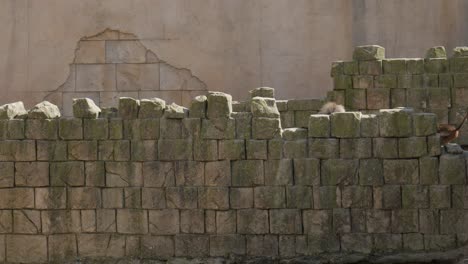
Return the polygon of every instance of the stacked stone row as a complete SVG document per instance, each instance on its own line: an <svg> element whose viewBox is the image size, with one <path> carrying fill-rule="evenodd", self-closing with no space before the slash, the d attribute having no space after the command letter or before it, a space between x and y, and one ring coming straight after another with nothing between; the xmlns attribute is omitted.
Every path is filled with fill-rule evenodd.
<svg viewBox="0 0 468 264"><path fill-rule="evenodd" d="M0 106L0 115L7 119L0 122L0 246L0 260L15 263L61 262L77 258L132 257L167 259L173 257L217 257L232 254L250 257L290 257L335 252L386 253L400 251L430 251L454 248L467 242L465 226L468 222L466 176L466 161L463 155L441 155L434 114L416 114L407 109L382 110L379 115L364 115L354 112L309 116L308 127L282 129L279 112L271 89L258 89L253 91L249 112L233 113L230 95L214 92L194 99L189 109L156 99L140 100L120 98L119 109L100 110L90 99L77 99L74 103L74 119L57 118L61 115L52 104L42 103L28 112L18 105Z"/></svg>
<svg viewBox="0 0 468 264"><path fill-rule="evenodd" d="M347 109L365 111L401 107L411 107L418 111L436 113L440 123L458 123L464 115L468 101L467 91L468 77L468 48L464 47L455 48L453 56L448 59L444 47L435 47L428 50L425 58L411 59L385 59L385 48L378 46L360 46L355 48L352 61L339 61L332 64L331 74L334 80L334 91L330 92L329 99L337 101L346 105ZM462 142L466 142L467 138L462 137Z"/></svg>

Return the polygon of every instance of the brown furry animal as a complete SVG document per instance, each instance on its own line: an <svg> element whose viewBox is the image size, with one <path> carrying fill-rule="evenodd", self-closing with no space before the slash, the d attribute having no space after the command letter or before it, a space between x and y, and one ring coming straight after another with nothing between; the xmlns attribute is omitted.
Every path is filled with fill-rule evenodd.
<svg viewBox="0 0 468 264"><path fill-rule="evenodd" d="M438 129L439 134L440 132L441 143L444 145L450 142L455 139L459 137L459 131L468 117L468 111L467 113L459 125L457 126L449 124L439 124Z"/></svg>
<svg viewBox="0 0 468 264"><path fill-rule="evenodd" d="M342 104L340 105L334 102L326 102L322 107L319 112L319 114L329 114L327 115L337 112L344 112L346 111Z"/></svg>

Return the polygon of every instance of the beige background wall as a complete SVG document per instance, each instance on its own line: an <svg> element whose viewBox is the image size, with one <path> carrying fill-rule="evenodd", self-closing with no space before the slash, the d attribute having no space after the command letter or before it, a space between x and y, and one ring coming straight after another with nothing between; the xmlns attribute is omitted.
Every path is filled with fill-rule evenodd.
<svg viewBox="0 0 468 264"><path fill-rule="evenodd" d="M90 36L109 28L132 33L139 37L144 46L175 67L188 69L212 90L226 91L239 100L246 98L248 90L260 86L269 86L277 88L277 98L307 98L321 97L332 88L329 70L331 61L351 59L353 45L380 44L387 48L387 57L421 57L430 46L444 45L449 49L461 45L468 45L468 0L292 0L40 0L0 0L0 79L1 103L22 99L29 107L45 98L60 105L65 98L61 92L54 92L67 79L78 41L85 36ZM171 101L182 103L182 97L176 93L160 95Z"/></svg>

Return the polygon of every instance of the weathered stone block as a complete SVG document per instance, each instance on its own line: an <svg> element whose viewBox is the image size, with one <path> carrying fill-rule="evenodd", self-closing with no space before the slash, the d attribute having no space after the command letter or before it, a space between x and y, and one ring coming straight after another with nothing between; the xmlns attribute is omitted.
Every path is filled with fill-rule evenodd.
<svg viewBox="0 0 468 264"><path fill-rule="evenodd" d="M374 88L374 76L372 75L355 75L357 76L353 76L353 88L356 89L369 89Z"/></svg>
<svg viewBox="0 0 468 264"><path fill-rule="evenodd" d="M412 74L420 74L424 73L424 59L410 59L408 60L407 61L407 73Z"/></svg>
<svg viewBox="0 0 468 264"><path fill-rule="evenodd" d="M254 203L252 202L254 201L253 196L253 188L230 188L230 204L231 208L237 209L246 208L253 208Z"/></svg>
<svg viewBox="0 0 468 264"><path fill-rule="evenodd" d="M64 140L74 139L78 140L79 139L83 139L83 123L82 119L75 118L71 119L69 119L63 118L59 120L59 135L60 139L66 139Z"/></svg>
<svg viewBox="0 0 468 264"><path fill-rule="evenodd" d="M143 236L141 239L141 255L146 258L168 258L174 256L174 239L169 236Z"/></svg>
<svg viewBox="0 0 468 264"><path fill-rule="evenodd" d="M16 118L24 118L26 117L28 113L24 107L24 106L23 102L19 101L17 102L11 103L0 106L0 119L8 119L10 120Z"/></svg>
<svg viewBox="0 0 468 264"><path fill-rule="evenodd" d="M438 184L439 179L438 168L439 165L438 158L432 157L424 157L419 160L420 172L420 183L425 185L434 184Z"/></svg>
<svg viewBox="0 0 468 264"><path fill-rule="evenodd" d="M382 47L377 45L368 45L364 46L359 46L355 47L353 54L353 60L363 61L370 60L378 60L385 59L385 48Z"/></svg>
<svg viewBox="0 0 468 264"><path fill-rule="evenodd" d="M334 159L327 160L322 160L321 165L321 185L352 185L357 183L358 177L358 160Z"/></svg>
<svg viewBox="0 0 468 264"><path fill-rule="evenodd" d="M345 112L343 113L333 113L331 116L331 135L335 137L342 138L346 138L359 137L360 133L360 128L361 112Z"/></svg>
<svg viewBox="0 0 468 264"><path fill-rule="evenodd" d="M383 210L367 210L366 213L366 223L367 231L370 233L390 233L391 231L391 227L390 223L391 219L391 211Z"/></svg>
<svg viewBox="0 0 468 264"><path fill-rule="evenodd" d="M439 214L439 210L427 209L420 209L419 212L419 232L425 234L438 234L439 232L440 227L439 220L440 219Z"/></svg>
<svg viewBox="0 0 468 264"><path fill-rule="evenodd" d="M436 156L440 155L441 151L440 136L440 134L436 134L436 135L427 137L428 150L428 154L431 156Z"/></svg>
<svg viewBox="0 0 468 264"><path fill-rule="evenodd" d="M392 213L392 217L391 221L392 225L392 233L403 233L418 232L418 210L408 209L403 209L401 210L393 210Z"/></svg>
<svg viewBox="0 0 468 264"><path fill-rule="evenodd" d="M309 157L316 158L326 159L329 158L338 158L339 156L339 141L338 139L330 138L312 138L310 139L309 140Z"/></svg>
<svg viewBox="0 0 468 264"><path fill-rule="evenodd" d="M47 262L48 259L47 254L47 237L42 235L7 235L5 240L6 248L6 261L14 263L20 263Z"/></svg>
<svg viewBox="0 0 468 264"><path fill-rule="evenodd" d="M407 138L402 138L398 139L398 149L399 157L402 158L414 158L421 157L427 155L427 150L426 137L409 137Z"/></svg>
<svg viewBox="0 0 468 264"><path fill-rule="evenodd" d="M175 257L205 257L209 255L209 237L202 235L175 235Z"/></svg>
<svg viewBox="0 0 468 264"><path fill-rule="evenodd" d="M426 59L433 58L446 58L447 56L446 52L445 47L441 46L436 46L427 50L425 57Z"/></svg>
<svg viewBox="0 0 468 264"><path fill-rule="evenodd" d="M380 110L379 120L380 132L380 136L385 137L404 137L411 136L413 132L412 127L412 118L410 110L404 109L388 109Z"/></svg>
<svg viewBox="0 0 468 264"><path fill-rule="evenodd" d="M401 208L401 202L402 198L401 191L401 187L398 185L384 185L382 188L382 207L386 209L392 209Z"/></svg>
<svg viewBox="0 0 468 264"><path fill-rule="evenodd" d="M125 234L143 234L148 233L148 219L147 212L143 210L131 209L117 209L117 232Z"/></svg>
<svg viewBox="0 0 468 264"><path fill-rule="evenodd" d="M74 234L60 234L56 235L50 235L48 238L48 253L50 262L64 262L77 257L77 244L76 239Z"/></svg>
<svg viewBox="0 0 468 264"><path fill-rule="evenodd" d="M123 123L121 119L109 119L109 139L122 139L123 137Z"/></svg>
<svg viewBox="0 0 468 264"><path fill-rule="evenodd" d="M72 102L73 110L73 116L76 118L97 119L99 115L101 111L101 110L94 102L94 101L88 98L76 98L78 99L73 99L73 104Z"/></svg>
<svg viewBox="0 0 468 264"><path fill-rule="evenodd" d="M57 139L58 129L58 121L53 119L27 119L25 126L25 134L26 138L31 139Z"/></svg>
<svg viewBox="0 0 468 264"><path fill-rule="evenodd" d="M142 188L142 208L153 209L161 209L166 208L166 197L164 189L160 188Z"/></svg>
<svg viewBox="0 0 468 264"><path fill-rule="evenodd" d="M226 256L230 254L244 255L246 252L246 241L244 236L236 235L215 235L210 237L210 256L219 257Z"/></svg>
<svg viewBox="0 0 468 264"><path fill-rule="evenodd" d="M84 119L84 139L91 139L100 140L107 139L109 134L108 129L108 120L106 119Z"/></svg>
<svg viewBox="0 0 468 264"><path fill-rule="evenodd" d="M436 115L431 113L416 113L414 114L413 115L413 122L414 132L416 136L427 136L435 134L437 131L437 122Z"/></svg>
<svg viewBox="0 0 468 264"><path fill-rule="evenodd" d="M142 206L142 198L141 189L138 187L128 187L124 189L124 207L127 208L141 208Z"/></svg>
<svg viewBox="0 0 468 264"><path fill-rule="evenodd" d="M84 167L84 162L54 162L50 164L50 186L83 186L85 182Z"/></svg>
<svg viewBox="0 0 468 264"><path fill-rule="evenodd" d="M372 196L372 188L369 186L344 186L342 190L342 204L344 208L372 208L373 203Z"/></svg>
<svg viewBox="0 0 468 264"><path fill-rule="evenodd" d="M439 170L440 184L466 184L466 170L465 161L463 155L455 155L448 154L440 156Z"/></svg>
<svg viewBox="0 0 468 264"><path fill-rule="evenodd" d="M235 126L236 138L244 139L252 137L251 136L251 127L252 114L250 113L235 113L232 115L235 120Z"/></svg>
<svg viewBox="0 0 468 264"><path fill-rule="evenodd" d="M294 159L294 179L296 184L301 185L320 185L320 161L317 159Z"/></svg>
<svg viewBox="0 0 468 264"><path fill-rule="evenodd" d="M149 232L153 234L164 235L170 235L179 233L179 211L174 209L164 209L162 210L151 210L147 213L149 213Z"/></svg>
<svg viewBox="0 0 468 264"><path fill-rule="evenodd" d="M319 114L317 115L312 115L309 117L308 132L308 136L311 137L329 137L330 135L330 116L328 115L323 115Z"/></svg>
<svg viewBox="0 0 468 264"><path fill-rule="evenodd" d="M106 162L105 166L106 172L106 185L109 187L119 187L138 186L142 186L143 184L142 167L141 163L129 162Z"/></svg>
<svg viewBox="0 0 468 264"><path fill-rule="evenodd" d="M239 140L235 139L237 140L223 140L219 141L218 148L219 153L218 158L222 160L236 160L245 159L246 153L244 140Z"/></svg>
<svg viewBox="0 0 468 264"><path fill-rule="evenodd" d="M454 235L425 235L424 238L424 247L426 251L443 251L449 249L454 248L456 244L456 239Z"/></svg>
<svg viewBox="0 0 468 264"><path fill-rule="evenodd" d="M231 184L231 175L230 162L228 161L215 161L213 162L206 162L205 165L205 186L230 186Z"/></svg>
<svg viewBox="0 0 468 264"><path fill-rule="evenodd" d="M41 214L42 232L46 234L69 233L80 232L80 210L48 210L46 211L42 211Z"/></svg>
<svg viewBox="0 0 468 264"><path fill-rule="evenodd" d="M413 83L413 89L407 89L406 92L406 96L407 104L406 106L418 109L423 109L427 108L428 93L428 89L422 86L422 84L417 86L416 87ZM414 74L413 79L416 78Z"/></svg>
<svg viewBox="0 0 468 264"><path fill-rule="evenodd" d="M36 234L41 232L41 222L40 211L36 210L14 210L13 213L13 233L32 234Z"/></svg>
<svg viewBox="0 0 468 264"><path fill-rule="evenodd" d="M202 126L201 135L203 139L231 139L235 138L235 120L230 118L217 118L215 119L202 119Z"/></svg>
<svg viewBox="0 0 468 264"><path fill-rule="evenodd" d="M329 234L332 230L332 210L303 210L303 216L304 234Z"/></svg>
<svg viewBox="0 0 468 264"><path fill-rule="evenodd" d="M158 156L160 160L170 160L168 161L177 160L188 160L192 159L192 140L174 139L162 139L158 141Z"/></svg>
<svg viewBox="0 0 468 264"><path fill-rule="evenodd" d="M372 157L372 139L368 138L357 138L355 139L340 139L340 158L368 158Z"/></svg>
<svg viewBox="0 0 468 264"><path fill-rule="evenodd" d="M68 141L68 158L71 160L86 160L84 161L93 160L97 160L97 141Z"/></svg>
<svg viewBox="0 0 468 264"><path fill-rule="evenodd" d="M370 234L364 234L355 233L351 234L344 234L341 239L341 247L343 251L348 252L354 252L368 254L372 251L372 238Z"/></svg>
<svg viewBox="0 0 468 264"><path fill-rule="evenodd" d="M252 121L252 138L257 139L268 139L277 138L281 137L282 132L281 130L281 126L280 119L278 118L263 118L257 117L259 118L253 118Z"/></svg>
<svg viewBox="0 0 468 264"><path fill-rule="evenodd" d="M359 183L362 185L373 185L375 186L382 185L384 177L383 176L383 164L382 160L378 159L362 159L359 163Z"/></svg>
<svg viewBox="0 0 468 264"><path fill-rule="evenodd" d="M161 118L163 114L164 110L166 106L166 102L164 100L157 98L153 98L151 99L144 99L140 100L140 108L138 114L138 118L144 119L149 118Z"/></svg>
<svg viewBox="0 0 468 264"><path fill-rule="evenodd" d="M200 186L204 184L204 173L205 165L203 162L191 161L178 161L175 165L175 171L176 185L179 186L183 185L190 186Z"/></svg>
<svg viewBox="0 0 468 264"><path fill-rule="evenodd" d="M230 211L216 211L216 233L221 234L225 233L226 234L232 234L236 233L236 227L237 223L236 216L236 211L232 210ZM201 220L201 225L205 224L204 223L203 217ZM203 216L203 210L202 212L202 218Z"/></svg>
<svg viewBox="0 0 468 264"><path fill-rule="evenodd" d="M193 187L167 187L166 190L166 199L168 208L187 209L192 209L197 208L198 197L197 188ZM209 199L216 195L212 195L204 199ZM220 191L218 194L223 195ZM229 193L224 194L227 196ZM211 194L213 193L208 193Z"/></svg>
<svg viewBox="0 0 468 264"><path fill-rule="evenodd" d="M450 208L451 204L451 193L450 186L446 185L435 185L429 187L429 192L430 208Z"/></svg>
<svg viewBox="0 0 468 264"><path fill-rule="evenodd" d="M377 60L373 61L360 61L359 64L359 74L364 75L381 75L383 71L382 66L382 61L380 60Z"/></svg>
<svg viewBox="0 0 468 264"><path fill-rule="evenodd" d="M16 186L45 186L49 185L49 163L45 162L16 162L15 165L15 182Z"/></svg>
<svg viewBox="0 0 468 264"><path fill-rule="evenodd" d="M312 208L313 204L312 188L307 186L287 186L286 189L286 199L287 205L285 205L289 208L293 208L304 209Z"/></svg>
<svg viewBox="0 0 468 264"><path fill-rule="evenodd" d="M302 221L300 211L295 209L278 209L276 210L270 210L270 232L273 234L302 234Z"/></svg>
<svg viewBox="0 0 468 264"><path fill-rule="evenodd" d="M122 208L124 207L123 198L124 197L123 190L122 188L104 188L106 189L102 189L102 207L105 208Z"/></svg>
<svg viewBox="0 0 468 264"><path fill-rule="evenodd" d="M218 142L217 140L195 139L193 142L193 152L194 160L203 161L213 161L218 159Z"/></svg>
<svg viewBox="0 0 468 264"><path fill-rule="evenodd" d="M120 98L119 99L119 107L118 105L119 113L119 117L123 119L135 119L138 117L138 113L140 105L140 104L139 100L133 98L127 97L122 97Z"/></svg>
<svg viewBox="0 0 468 264"><path fill-rule="evenodd" d="M108 233L117 232L117 227L116 214L115 210L105 209L99 209L97 210L96 211L96 231L105 233L108 232Z"/></svg>
<svg viewBox="0 0 468 264"><path fill-rule="evenodd" d="M391 89L390 94L391 92L390 98L390 104L392 108L401 107L405 107L403 106L407 105L406 94L406 89Z"/></svg>
<svg viewBox="0 0 468 264"><path fill-rule="evenodd" d="M384 74L402 74L406 73L407 68L406 67L406 59L385 59L387 60L383 60L383 70Z"/></svg>
<svg viewBox="0 0 468 264"><path fill-rule="evenodd" d="M339 90L348 89L352 88L352 78L351 76L343 75L338 75L334 77L333 78L333 82L334 86L333 86L335 90Z"/></svg>
<svg viewBox="0 0 468 264"><path fill-rule="evenodd" d="M35 209L65 209L67 205L66 201L66 189L58 187L53 187L49 188L36 188L35 193Z"/></svg>
<svg viewBox="0 0 468 264"><path fill-rule="evenodd" d="M68 203L70 208L75 209L88 209L97 208L101 206L101 193L99 188L87 187L79 187L75 188L69 188L69 194Z"/></svg>
<svg viewBox="0 0 468 264"><path fill-rule="evenodd" d="M336 62L332 62L330 76L333 77L344 74L343 73L343 61L334 61Z"/></svg>
<svg viewBox="0 0 468 264"><path fill-rule="evenodd" d="M449 65L447 58L428 58L430 59L425 59L424 64L425 72L428 73L444 73L448 71Z"/></svg>
<svg viewBox="0 0 468 264"><path fill-rule="evenodd" d="M25 137L25 120L21 119L10 119L12 120L8 120L7 137L9 139L24 139Z"/></svg>
<svg viewBox="0 0 468 264"><path fill-rule="evenodd" d="M15 167L13 162L0 162L0 187L12 187L14 186L15 178Z"/></svg>
<svg viewBox="0 0 468 264"><path fill-rule="evenodd" d="M256 208L268 209L271 208L285 208L286 201L285 188L283 187L278 187L263 186L259 187L255 187L254 192L254 203Z"/></svg>
<svg viewBox="0 0 468 264"><path fill-rule="evenodd" d="M188 109L175 103L173 103L171 104L166 106L164 113L164 117L168 119L182 119L188 117Z"/></svg>
<svg viewBox="0 0 468 264"><path fill-rule="evenodd" d="M47 101L44 101L37 104L31 109L29 110L28 115L28 119L53 119L58 118L61 116L59 108L55 105Z"/></svg>
<svg viewBox="0 0 468 264"><path fill-rule="evenodd" d="M209 119L216 118L229 118L232 112L232 97L231 95L220 92L209 92L207 96L207 116Z"/></svg>
<svg viewBox="0 0 468 264"><path fill-rule="evenodd" d="M347 61L343 62L343 73L347 75L354 75L358 74L359 70L358 66L358 62L356 61Z"/></svg>
<svg viewBox="0 0 468 264"><path fill-rule="evenodd" d="M204 95L200 95L202 96L197 96L192 99L189 109L189 117L194 118L204 118L206 117L207 105L207 97Z"/></svg>
<svg viewBox="0 0 468 264"><path fill-rule="evenodd" d="M0 141L0 161L32 161L36 160L35 145L35 141L31 140L7 140L3 141Z"/></svg>
<svg viewBox="0 0 468 264"><path fill-rule="evenodd" d="M384 178L386 184L419 184L419 167L418 169L419 164L417 159L408 159L406 160L384 160L383 167L384 165Z"/></svg>
<svg viewBox="0 0 468 264"><path fill-rule="evenodd" d="M378 89L380 88L384 88L388 89L393 88L397 88L397 76L393 74L381 74L383 75L378 75L374 77L374 87Z"/></svg>
<svg viewBox="0 0 468 264"><path fill-rule="evenodd" d="M374 250L380 252L385 252L387 253L400 251L402 247L402 235L400 234L376 234L372 237L374 237Z"/></svg>
<svg viewBox="0 0 468 264"><path fill-rule="evenodd" d="M279 118L280 115L276 105L276 101L274 98L260 97L253 97L250 104L253 117L258 117L275 118Z"/></svg>
<svg viewBox="0 0 468 264"><path fill-rule="evenodd" d="M180 139L185 137L187 131L186 131L183 123L182 120L178 119L161 118L160 121L160 137L164 139Z"/></svg>
<svg viewBox="0 0 468 264"><path fill-rule="evenodd" d="M262 160L241 160L239 161L234 161L231 163L232 167L232 186L251 186L260 185L264 183L264 169Z"/></svg>
<svg viewBox="0 0 468 264"><path fill-rule="evenodd" d="M125 253L125 237L120 235L110 234L77 234L78 244L78 252L81 257L87 257L92 258L101 257L122 258Z"/></svg>
<svg viewBox="0 0 468 264"><path fill-rule="evenodd" d="M322 186L318 187L314 187L313 196L314 194L314 208L319 209L328 209L337 208L341 207L341 192L339 188L335 186Z"/></svg>
<svg viewBox="0 0 468 264"><path fill-rule="evenodd" d="M144 162L143 165L143 170L142 170L144 186L147 187L167 187L175 185L175 172L174 163L170 162L153 161L151 162Z"/></svg>
<svg viewBox="0 0 468 264"><path fill-rule="evenodd" d="M367 101L366 106L367 104L367 109L372 109L376 110L390 107L390 89L388 88L378 88L374 89L370 89L366 91Z"/></svg>
<svg viewBox="0 0 468 264"><path fill-rule="evenodd" d="M242 209L237 211L237 232L240 234L265 234L269 233L268 210L250 209Z"/></svg>
<svg viewBox="0 0 468 264"><path fill-rule="evenodd" d="M346 92L345 103L346 109L353 110L361 110L366 109L367 105L366 104L366 93L367 89L347 89Z"/></svg>
<svg viewBox="0 0 468 264"><path fill-rule="evenodd" d="M416 251L420 251L424 249L423 236L422 234L416 233L410 233L406 234L403 234L403 247L405 250Z"/></svg>
<svg viewBox="0 0 468 264"><path fill-rule="evenodd" d="M198 208L209 209L224 210L229 208L229 193L228 188L224 187L207 187L203 188L198 188Z"/></svg>
<svg viewBox="0 0 468 264"><path fill-rule="evenodd" d="M408 208L412 209L417 208L428 208L429 206L429 190L426 186L412 185L404 185L406 186L402 186L402 202L403 208Z"/></svg>
<svg viewBox="0 0 468 264"><path fill-rule="evenodd" d="M136 141L131 141L131 159L134 161L148 161L157 160L157 152L158 154L157 145L157 141L155 140L134 140Z"/></svg>
<svg viewBox="0 0 468 264"><path fill-rule="evenodd" d="M267 141L265 140L248 140L246 141L247 159L262 159L266 160L267 158Z"/></svg>
<svg viewBox="0 0 468 264"><path fill-rule="evenodd" d="M98 159L106 161L130 161L130 141L126 140L106 140L104 141L99 141L98 150Z"/></svg>
<svg viewBox="0 0 468 264"><path fill-rule="evenodd" d="M293 182L293 167L292 160L288 159L281 160L269 160L265 161L264 165L265 169L265 185L291 185Z"/></svg>

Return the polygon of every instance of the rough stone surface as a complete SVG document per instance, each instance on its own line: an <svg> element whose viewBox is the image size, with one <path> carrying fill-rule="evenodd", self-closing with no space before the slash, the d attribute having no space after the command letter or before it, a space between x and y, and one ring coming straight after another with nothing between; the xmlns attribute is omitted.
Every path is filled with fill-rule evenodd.
<svg viewBox="0 0 468 264"><path fill-rule="evenodd" d="M79 98L77 99L73 99L73 114L75 118L83 118L94 119L98 117L101 111L101 110L91 99L87 98Z"/></svg>
<svg viewBox="0 0 468 264"><path fill-rule="evenodd" d="M0 119L7 119L22 118L26 117L28 113L25 108L23 102L19 101L20 102L16 102L7 104L0 106Z"/></svg>
<svg viewBox="0 0 468 264"><path fill-rule="evenodd" d="M59 118L61 115L59 108L55 105L47 101L42 101L44 102L39 103L32 108L28 113L28 118L35 119L50 119Z"/></svg>

